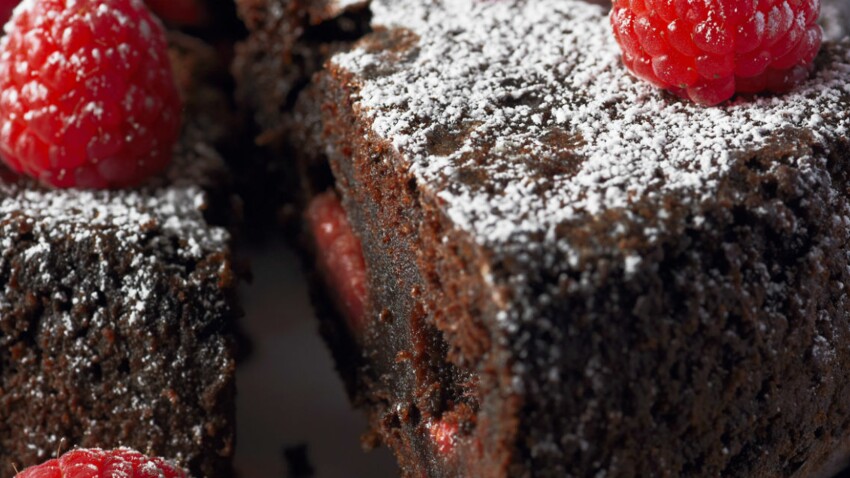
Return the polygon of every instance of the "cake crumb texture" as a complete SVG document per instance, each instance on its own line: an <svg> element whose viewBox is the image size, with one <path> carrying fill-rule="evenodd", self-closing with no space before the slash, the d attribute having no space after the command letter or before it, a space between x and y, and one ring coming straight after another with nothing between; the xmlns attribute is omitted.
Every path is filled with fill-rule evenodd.
<svg viewBox="0 0 850 478"><path fill-rule="evenodd" d="M172 36L172 58L186 60L176 69L186 100L186 120L170 166L163 174L134 189L109 191L51 190L0 168L0 426L0 478L11 478L17 469L35 465L75 447L111 449L124 446L172 459L198 477L231 477L235 427L235 323L239 313L235 295L238 280L231 267L230 234L226 228L237 221L230 201L227 166L211 144L223 139L221 91L199 82L208 70L209 47L185 36Z"/></svg>
<svg viewBox="0 0 850 478"><path fill-rule="evenodd" d="M850 113L850 42L827 42L810 81L784 96L741 97L719 108L698 108L635 80L622 68L604 9L576 1L375 0L372 4L374 32L349 51L333 56L315 91L320 118L314 126L325 143L317 152L300 151L307 166L329 160L338 191L364 247L372 287L373 316L384 314L419 338L435 326L444 341L428 349L429 361L445 347L442 359L477 386L468 404L476 418L454 445L461 462L435 458L417 432L417 418L452 413L445 405L411 407L407 400L419 390L391 391L371 371L392 369L398 382L423 375L432 364L398 365L382 359L389 354L374 343L356 376L373 387L357 397L359 404L386 397L389 403L370 404L374 427L394 445L408 476L458 476L454 471L499 467L492 476L811 476L850 435L850 349L850 315L844 286L849 280L850 204L847 199ZM423 286L411 293L380 277ZM493 298L479 308L478 297Z"/></svg>

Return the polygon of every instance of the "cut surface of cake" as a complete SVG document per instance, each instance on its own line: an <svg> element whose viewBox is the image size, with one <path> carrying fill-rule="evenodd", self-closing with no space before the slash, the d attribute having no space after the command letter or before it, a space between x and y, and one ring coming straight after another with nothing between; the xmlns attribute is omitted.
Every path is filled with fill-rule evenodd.
<svg viewBox="0 0 850 478"><path fill-rule="evenodd" d="M293 183L291 162L280 159L291 156L285 141L288 119L297 96L310 82L312 75L319 71L329 55L346 47L354 40L361 37L368 28L368 12L365 0L236 0L237 10L249 33L247 37L237 45L232 69L236 82L235 98L243 116L244 127L257 146L253 160L245 168L253 173L260 170L263 174L250 174L251 181L242 193L250 213L247 218L251 231L262 233L282 223L290 224Z"/></svg>
<svg viewBox="0 0 850 478"><path fill-rule="evenodd" d="M329 54L343 46L346 42L360 37L369 26L365 12L366 0L237 0L238 13L251 34L239 45L233 69L238 83L237 96L240 104L251 112L259 129L261 143L273 142L282 125L284 113L290 109L298 92L305 87L314 73L318 71Z"/></svg>
<svg viewBox="0 0 850 478"><path fill-rule="evenodd" d="M325 332L355 403L368 411L375 434L395 451L405 476L749 476L812 477L850 442L850 311L847 297L850 208L847 197L850 120L850 43L826 43L811 80L783 96L739 97L721 107L704 108L685 103L631 77L622 67L604 8L569 0L477 2L469 0L372 1L372 32L350 51L334 55L314 84L301 95L287 131L303 184L303 206L323 202L305 222L304 244L316 256L316 294ZM340 268L359 276L354 244L361 245L365 287L337 273ZM345 220L327 202L338 196ZM363 289L362 310L350 299Z"/></svg>
<svg viewBox="0 0 850 478"><path fill-rule="evenodd" d="M224 226L234 220L225 164L213 146L225 132L219 122L224 93L201 82L214 54L198 41L174 35L171 50L179 85L184 92L186 108L182 135L167 172L136 189L115 191L51 190L2 170L0 195L0 369L0 478L12 477L19 470L76 447L131 447L167 457L188 468L195 477L231 477L235 427L235 322L239 312L235 296L237 279L231 267L230 234Z"/></svg>

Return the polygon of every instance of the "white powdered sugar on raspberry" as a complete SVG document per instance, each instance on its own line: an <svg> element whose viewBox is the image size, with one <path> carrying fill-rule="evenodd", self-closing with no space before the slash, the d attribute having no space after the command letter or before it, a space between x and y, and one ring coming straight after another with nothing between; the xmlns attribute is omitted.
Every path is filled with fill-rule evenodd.
<svg viewBox="0 0 850 478"><path fill-rule="evenodd" d="M629 75L620 62L620 53L603 8L571 0L416 0L401 2L377 0L372 4L375 26L410 31L416 36L413 46L402 51L372 50L366 45L331 60L361 81L355 107L372 120L372 129L411 161L410 167L424 188L431 188L445 203L448 216L485 246L521 242L532 235L558 241L558 226L580 218L594 217L607 210L625 208L637 201L676 192L697 202L711 196L736 159L799 135L811 135L811 143L825 147L834 139L850 132L850 55L843 46L830 65L792 93L782 96L741 99L722 107L703 108L672 97ZM469 185L464 179L471 171L487 180L491 188ZM475 151L486 151L485 161L475 160ZM435 148L435 143L448 141L449 147Z"/></svg>

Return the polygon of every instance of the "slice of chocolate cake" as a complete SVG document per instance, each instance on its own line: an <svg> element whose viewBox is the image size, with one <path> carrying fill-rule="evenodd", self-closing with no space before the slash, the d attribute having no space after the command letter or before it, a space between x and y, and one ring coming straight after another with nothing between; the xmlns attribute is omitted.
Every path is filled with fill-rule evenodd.
<svg viewBox="0 0 850 478"><path fill-rule="evenodd" d="M3 171L0 190L0 384L0 478L11 478L17 469L40 463L72 447L131 447L175 460L198 477L230 477L234 443L235 349L234 332L238 309L235 298L237 280L232 270L228 231L223 226L233 219L228 189L228 171L212 145L225 133L220 124L222 92L202 83L213 55L198 41L175 35L171 51L186 107L184 131L168 173L135 190L100 192L49 190Z"/></svg>
<svg viewBox="0 0 850 478"><path fill-rule="evenodd" d="M845 288L850 279L848 179L850 159L850 43L826 44L810 81L784 96L742 97L719 108L700 108L660 92L626 74L604 9L575 1L380 0L372 2L374 32L350 51L333 57L315 85L300 97L290 139L303 178L306 249L313 251L323 325L355 403L368 411L375 434L395 451L405 476L578 476L811 477L850 443L850 307Z"/></svg>

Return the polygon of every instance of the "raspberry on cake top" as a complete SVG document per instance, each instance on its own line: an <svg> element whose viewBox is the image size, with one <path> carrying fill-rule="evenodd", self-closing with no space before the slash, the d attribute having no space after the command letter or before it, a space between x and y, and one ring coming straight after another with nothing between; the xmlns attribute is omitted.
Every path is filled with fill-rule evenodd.
<svg viewBox="0 0 850 478"><path fill-rule="evenodd" d="M374 339L354 355L338 344L339 367L346 371L348 357L364 357L356 375L360 403L369 403L374 427L395 449L407 473L457 477L456 469L499 469L487 477L541 473L545 476L740 476L808 476L850 436L846 423L848 309L846 292L850 207L845 190L850 154L850 42L827 43L815 60L812 77L785 94L744 97L707 109L659 90L626 71L605 8L571 0L374 0L373 32L349 51L332 57L316 88L303 94L299 110L314 126L292 136L305 170L327 160L344 208L362 242L369 284L367 336ZM436 368L465 372L439 382L441 391L460 381L464 394L422 405L431 384L422 364L398 365L409 350L428 359L446 356ZM430 326L446 346L422 353L419 343L396 345L396 337L427 337ZM329 184L323 175L304 189ZM410 386L405 372L425 378Z"/></svg>
<svg viewBox="0 0 850 478"><path fill-rule="evenodd" d="M817 22L820 12L820 0L809 0L770 2L709 0L696 2L684 2L632 0L614 0L611 22L615 36L623 51L623 64L637 76L673 93L702 105L716 105L729 99L737 93L786 92L807 79L813 67L812 63L821 46L823 31Z"/></svg>
<svg viewBox="0 0 850 478"><path fill-rule="evenodd" d="M24 0L14 11L0 43L0 154L10 169L56 187L114 188L137 185L149 176L161 172L171 160L171 150L180 133L181 101L173 76L164 28L142 0L84 0L70 1Z"/></svg>
<svg viewBox="0 0 850 478"><path fill-rule="evenodd" d="M409 169L444 201L449 216L483 245L514 250L531 244L530 237L544 237L541 247L574 256L574 247L558 232L571 223L617 209L632 217L636 213L623 209L641 200L657 201L670 194L695 203L712 196L715 187L741 158L776 147L790 147L790 155L802 161L824 158L833 142L850 133L850 56L847 44L828 45L820 56L814 77L785 95L738 99L722 107L706 108L675 99L632 77L620 63L620 53L603 8L579 2L558 0L481 2L450 0L397 2L373 1L373 24L410 35L406 50L380 50L365 45L332 58L331 65L358 78L355 101L378 137L387 140L410 161ZM485 176L492 188L467 178ZM658 224L643 230L649 240ZM485 150L486 160L469 153Z"/></svg>

